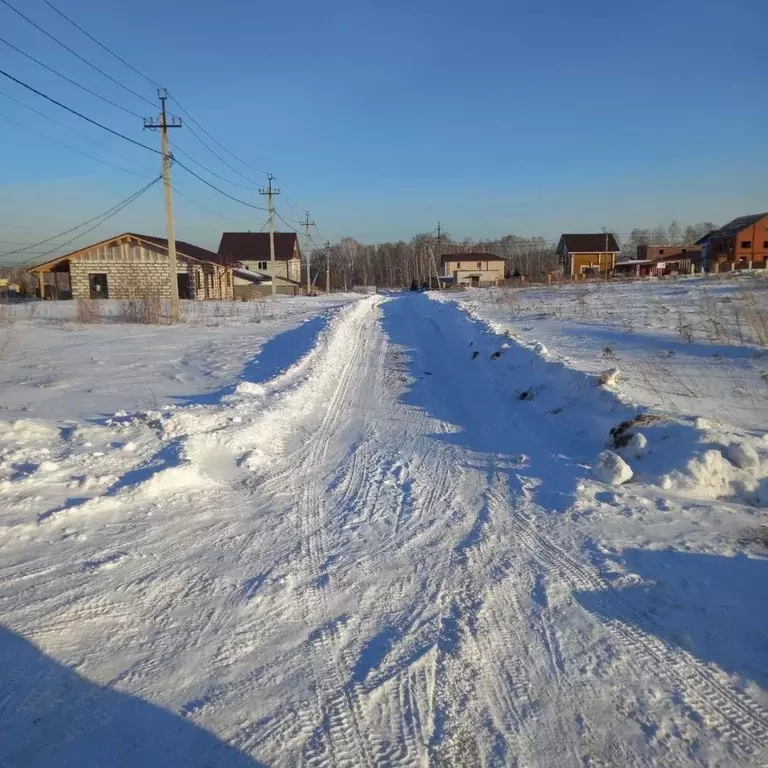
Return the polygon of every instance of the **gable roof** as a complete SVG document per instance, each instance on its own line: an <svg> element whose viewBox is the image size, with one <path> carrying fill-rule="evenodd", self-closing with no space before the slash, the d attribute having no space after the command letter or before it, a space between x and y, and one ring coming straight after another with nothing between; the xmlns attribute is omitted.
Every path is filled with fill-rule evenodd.
<svg viewBox="0 0 768 768"><path fill-rule="evenodd" d="M468 252L463 253L459 253L441 254L441 265L447 261L506 261L503 257L490 253Z"/></svg>
<svg viewBox="0 0 768 768"><path fill-rule="evenodd" d="M180 240L176 240L176 253L202 261L206 261L220 264L224 263L219 254L207 249ZM152 243L161 247L167 249L168 245L168 239L164 238L140 234L126 233L130 236Z"/></svg>
<svg viewBox="0 0 768 768"><path fill-rule="evenodd" d="M591 253L604 252L617 253L621 250L613 234L609 233L591 233L587 234L561 234L561 241L570 253Z"/></svg>
<svg viewBox="0 0 768 768"><path fill-rule="evenodd" d="M225 260L234 261L266 261L270 260L270 250L269 233L263 232L223 232L218 250L219 257ZM275 248L275 259L283 261L294 258L295 250L298 249L300 258L300 251L298 237L295 232L275 232L274 236Z"/></svg>
<svg viewBox="0 0 768 768"><path fill-rule="evenodd" d="M768 217L768 212L763 213L747 215L735 218L720 228L704 236L708 239L712 237L725 237L737 235L743 230L751 226L763 218Z"/></svg>
<svg viewBox="0 0 768 768"><path fill-rule="evenodd" d="M127 238L131 238L161 247L167 250L168 244L167 238L163 238L130 232L126 232L121 234L93 243L49 260L27 268L27 272L32 272L68 259L73 256L107 244ZM216 252L176 239L176 251L178 256L190 258L197 261L208 262L226 266L227 264Z"/></svg>

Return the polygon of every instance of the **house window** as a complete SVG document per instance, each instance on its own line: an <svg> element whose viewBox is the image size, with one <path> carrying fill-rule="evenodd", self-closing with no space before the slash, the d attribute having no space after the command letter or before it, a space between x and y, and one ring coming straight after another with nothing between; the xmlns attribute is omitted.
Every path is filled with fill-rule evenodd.
<svg viewBox="0 0 768 768"><path fill-rule="evenodd" d="M266 270L267 268L267 262L265 261L259 261L261 262L257 262L257 269L260 270Z"/></svg>
<svg viewBox="0 0 768 768"><path fill-rule="evenodd" d="M767 240L763 242L763 249L768 249L768 240Z"/></svg>
<svg viewBox="0 0 768 768"><path fill-rule="evenodd" d="M89 279L90 299L108 299L108 289L107 274L103 273L98 273L96 274L89 274Z"/></svg>
<svg viewBox="0 0 768 768"><path fill-rule="evenodd" d="M481 269L482 265L482 263L481 262L477 262L477 269Z"/></svg>
<svg viewBox="0 0 768 768"><path fill-rule="evenodd" d="M461 270L462 266L461 268L461 262L457 262L457 270Z"/></svg>
<svg viewBox="0 0 768 768"><path fill-rule="evenodd" d="M199 270L195 272L195 280L196 288L198 291L201 287L201 277L200 272Z"/></svg>
<svg viewBox="0 0 768 768"><path fill-rule="evenodd" d="M230 285L231 276L229 271L227 271L226 274L226 284L228 288Z"/></svg>
<svg viewBox="0 0 768 768"><path fill-rule="evenodd" d="M751 241L741 241L740 247L743 248L750 248L751 246Z"/></svg>
<svg viewBox="0 0 768 768"><path fill-rule="evenodd" d="M664 253L664 249L662 248L661 247L658 251L658 255L663 255Z"/></svg>

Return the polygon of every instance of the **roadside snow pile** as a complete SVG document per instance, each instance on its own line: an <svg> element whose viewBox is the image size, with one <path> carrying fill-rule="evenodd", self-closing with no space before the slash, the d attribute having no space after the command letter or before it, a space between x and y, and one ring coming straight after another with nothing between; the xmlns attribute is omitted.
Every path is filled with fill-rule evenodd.
<svg viewBox="0 0 768 768"><path fill-rule="evenodd" d="M514 383L513 397L540 416L540 429L557 429L564 446L575 441L581 444L573 453L592 468L592 477L610 486L628 483L649 484L693 498L733 498L752 505L764 506L768 495L768 443L745 432L709 419L656 409L634 402L623 391L623 380L618 366L592 374L574 367L573 361L555 355L537 339L522 340L508 321L489 320L477 308L478 302L458 301L459 307L483 329L494 367L488 373ZM441 303L456 303L452 296L431 293L430 298ZM473 355L477 355L479 345L475 343Z"/></svg>
<svg viewBox="0 0 768 768"><path fill-rule="evenodd" d="M220 403L208 405L195 404L184 407L165 406L161 411L141 412L131 415L120 411L107 421L107 426L129 438L137 428L154 434L154 452L144 455L145 472L138 473L137 482L121 479L119 498L142 496L154 498L194 492L213 491L223 482L232 481L248 473L265 471L279 458L299 448L309 434L321 425L312 420L323 410L317 407L327 401L338 382L338 373L347 358L361 348L356 335L360 334L365 319L381 302L380 296L341 309L320 334L311 350L266 382L241 381L231 394L222 396Z"/></svg>

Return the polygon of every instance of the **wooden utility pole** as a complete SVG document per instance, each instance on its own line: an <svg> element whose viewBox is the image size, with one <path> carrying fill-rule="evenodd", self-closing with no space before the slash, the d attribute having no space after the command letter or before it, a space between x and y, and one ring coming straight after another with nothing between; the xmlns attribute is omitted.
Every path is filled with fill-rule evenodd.
<svg viewBox="0 0 768 768"><path fill-rule="evenodd" d="M438 221L437 226L437 255L442 261L441 248L442 230L440 221ZM442 286L434 252L432 254L432 260L433 266L437 280L438 285L438 289L442 291Z"/></svg>
<svg viewBox="0 0 768 768"><path fill-rule="evenodd" d="M326 294L329 295L330 293L330 242L326 241L325 245L326 261Z"/></svg>
<svg viewBox="0 0 768 768"><path fill-rule="evenodd" d="M161 104L160 120L144 119L144 128L154 130L159 128L161 132L162 170L164 190L167 241L172 321L178 323L180 316L179 297L177 271L175 232L174 225L171 177L171 166L172 156L169 150L167 129L181 127L181 119L172 116L169 123L166 110L167 90L158 88L158 94Z"/></svg>
<svg viewBox="0 0 768 768"><path fill-rule="evenodd" d="M303 223L305 227L305 240L306 258L307 280L307 295L311 295L311 279L310 275L311 253L311 242L310 227L316 223L310 220L310 212L305 210L305 219Z"/></svg>
<svg viewBox="0 0 768 768"><path fill-rule="evenodd" d="M272 296L276 296L275 248L274 235L275 235L274 214L274 206L273 197L280 194L280 190L273 189L272 183L274 177L271 173L267 175L268 181L268 189L260 189L260 194L268 196L268 212L269 232L270 254L270 267L272 275L271 283L272 287Z"/></svg>

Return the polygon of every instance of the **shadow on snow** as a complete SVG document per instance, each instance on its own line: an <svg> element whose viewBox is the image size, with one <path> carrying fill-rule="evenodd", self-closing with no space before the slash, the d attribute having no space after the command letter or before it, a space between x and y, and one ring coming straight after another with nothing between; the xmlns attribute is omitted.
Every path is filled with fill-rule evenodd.
<svg viewBox="0 0 768 768"><path fill-rule="evenodd" d="M633 624L645 632L658 637L670 644L684 649L701 661L714 663L728 673L741 675L768 690L768 560L748 557L741 555L732 557L667 550L626 549L617 557L627 570L642 577L642 584L590 592L575 592L574 597L587 610L600 616Z"/></svg>
<svg viewBox="0 0 768 768"><path fill-rule="evenodd" d="M295 364L310 351L333 315L337 313L339 309L331 309L289 330L272 337L262 346L257 355L248 362L235 382L205 393L177 398L183 406L208 406L220 404L225 397L233 394L241 381L263 383L275 377ZM112 497L124 489L147 481L158 472L180 466L184 463L184 436L174 438L165 443L145 462L120 476L106 491L105 496ZM63 505L45 511L38 516L38 522L42 522L64 511L89 500L88 498L73 497L66 500ZM95 421L103 426L110 417L106 415Z"/></svg>
<svg viewBox="0 0 768 768"><path fill-rule="evenodd" d="M477 470L507 473L514 488L519 491L526 477L532 480L528 486L536 501L548 510L563 510L571 504L578 480L585 475L585 465L604 447L610 427L629 415L609 392L597 392L595 378L565 369L561 364L542 360L534 351L511 343L502 348L507 339L490 331L483 323L471 319L453 303L438 303L420 295L406 295L382 305L384 329L393 343L400 345L406 355L410 381L401 401L453 426L456 430L432 434L433 439L465 448L475 454ZM584 394L594 399L598 407L583 399ZM521 393L536 391L528 400Z"/></svg>
<svg viewBox="0 0 768 768"><path fill-rule="evenodd" d="M219 404L223 398L234 393L239 382L263 383L275 377L296 363L310 351L315 344L320 334L326 327L335 310L331 310L304 322L297 327L279 334L267 340L263 345L256 356L247 362L242 372L234 384L229 384L208 392L195 395L177 397L178 402L184 405L212 405Z"/></svg>
<svg viewBox="0 0 768 768"><path fill-rule="evenodd" d="M135 697L93 683L43 653L26 639L0 625L0 700L2 704L2 724L0 728L0 765L54 768L80 768L86 766L181 768L203 768L209 766L228 768L259 768L260 763L220 741L212 734L176 714Z"/></svg>

